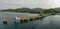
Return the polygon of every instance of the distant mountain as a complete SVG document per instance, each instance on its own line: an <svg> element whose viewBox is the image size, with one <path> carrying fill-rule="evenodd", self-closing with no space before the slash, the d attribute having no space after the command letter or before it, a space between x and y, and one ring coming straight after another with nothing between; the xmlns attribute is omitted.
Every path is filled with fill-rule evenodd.
<svg viewBox="0 0 60 29"><path fill-rule="evenodd" d="M39 8L31 8L33 9L29 8L17 8L15 9L4 9L7 10L45 10L47 9Z"/></svg>
<svg viewBox="0 0 60 29"><path fill-rule="evenodd" d="M32 10L29 8L16 8L18 9L14 9L17 10Z"/></svg>
<svg viewBox="0 0 60 29"><path fill-rule="evenodd" d="M60 11L60 7L58 8L54 8L54 10L59 11Z"/></svg>
<svg viewBox="0 0 60 29"><path fill-rule="evenodd" d="M44 10L46 9L40 8L34 8L31 10Z"/></svg>
<svg viewBox="0 0 60 29"><path fill-rule="evenodd" d="M20 8L23 10L32 10L29 8Z"/></svg>
<svg viewBox="0 0 60 29"><path fill-rule="evenodd" d="M31 8L21 8L19 9L28 10L45 10L42 8L35 8L29 9Z"/></svg>

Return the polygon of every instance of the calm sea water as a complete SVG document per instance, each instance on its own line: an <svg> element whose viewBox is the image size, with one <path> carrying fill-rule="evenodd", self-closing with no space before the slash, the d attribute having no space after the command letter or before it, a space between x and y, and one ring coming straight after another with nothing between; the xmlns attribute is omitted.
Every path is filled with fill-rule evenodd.
<svg viewBox="0 0 60 29"><path fill-rule="evenodd" d="M17 16L18 17L24 16L22 17L27 16L33 16L38 14L25 13L20 13L8 12L0 12L0 29L60 29L60 15L54 15L48 16L44 18L42 19L44 20L37 19L39 20L29 21L25 23L22 23L18 22L14 24L14 22L13 21L9 21L8 24L3 24L2 21L3 18L8 17L10 19L12 19Z"/></svg>

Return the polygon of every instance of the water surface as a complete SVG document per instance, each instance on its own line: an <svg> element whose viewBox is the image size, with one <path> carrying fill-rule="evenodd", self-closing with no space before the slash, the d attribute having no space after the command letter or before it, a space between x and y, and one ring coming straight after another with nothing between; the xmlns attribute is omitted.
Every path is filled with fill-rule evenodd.
<svg viewBox="0 0 60 29"><path fill-rule="evenodd" d="M18 22L14 24L14 22L12 21L8 22L8 24L3 24L2 21L3 18L7 17L12 19L17 16L18 17L24 16L22 17L27 16L33 16L38 14L25 13L20 13L8 12L0 12L0 29L60 29L60 15L54 15L48 16L44 18L41 20L40 19L32 21L29 21L25 23L22 23Z"/></svg>

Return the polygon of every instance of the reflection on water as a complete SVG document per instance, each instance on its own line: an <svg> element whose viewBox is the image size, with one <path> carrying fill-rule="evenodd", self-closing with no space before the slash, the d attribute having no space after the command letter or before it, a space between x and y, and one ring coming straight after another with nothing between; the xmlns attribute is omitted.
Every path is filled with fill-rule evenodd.
<svg viewBox="0 0 60 29"><path fill-rule="evenodd" d="M4 24L3 25L2 20L4 17L8 17L12 19L16 16L20 17L21 16L29 16L36 15L38 14L34 14L26 13L27 14L20 13L16 13L8 12L10 13L7 12L3 13L5 12L0 12L0 29L60 29L60 15L54 15L53 17L53 15L45 17L44 19L43 17L43 20L38 19L38 20L29 21L27 22L21 23L17 21L17 23L12 22L14 21L9 21L8 24Z"/></svg>
<svg viewBox="0 0 60 29"><path fill-rule="evenodd" d="M46 17L43 19L41 24L37 25L36 29L60 29L60 15L53 15L55 16L50 16Z"/></svg>

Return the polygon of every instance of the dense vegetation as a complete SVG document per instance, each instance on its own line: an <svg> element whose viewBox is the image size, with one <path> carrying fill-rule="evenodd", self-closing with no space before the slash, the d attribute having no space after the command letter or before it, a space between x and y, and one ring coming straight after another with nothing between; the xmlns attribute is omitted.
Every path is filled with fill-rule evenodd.
<svg viewBox="0 0 60 29"><path fill-rule="evenodd" d="M43 9L39 8L41 9L36 9L24 8L19 8L17 9L12 9L0 10L1 11L5 12L3 11L10 12L17 12L28 13L38 13L42 12L47 14L52 13L56 13L58 12L53 9Z"/></svg>

